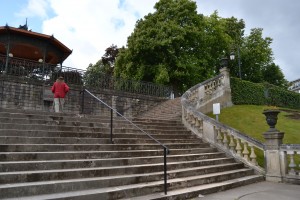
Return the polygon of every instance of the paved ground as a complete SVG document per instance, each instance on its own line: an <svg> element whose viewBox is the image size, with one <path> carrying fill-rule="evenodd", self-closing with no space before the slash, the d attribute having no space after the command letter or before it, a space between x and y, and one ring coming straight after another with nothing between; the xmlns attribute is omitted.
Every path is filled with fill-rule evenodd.
<svg viewBox="0 0 300 200"><path fill-rule="evenodd" d="M204 197L195 198L192 200L300 200L300 185L285 184L281 183L264 182L260 182L258 183L257 183L229 190L213 194L202 196Z"/></svg>

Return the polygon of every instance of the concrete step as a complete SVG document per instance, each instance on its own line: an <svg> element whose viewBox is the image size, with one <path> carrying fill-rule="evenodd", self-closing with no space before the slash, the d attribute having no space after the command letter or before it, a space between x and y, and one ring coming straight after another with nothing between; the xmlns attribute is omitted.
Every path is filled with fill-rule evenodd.
<svg viewBox="0 0 300 200"><path fill-rule="evenodd" d="M90 167L83 168L63 169L41 170L27 171L5 172L0 172L0 184L5 184L20 183L42 181L51 181L70 179L86 178L97 177L101 177L109 175L117 176L118 175L141 173L146 173L157 172L162 171L163 167L163 162L158 163L139 165L111 166L105 167L93 167L93 163L90 163ZM182 169L208 165L212 165L234 163L234 160L229 158L212 158L214 159L197 160L193 161L171 162L167 162L168 170Z"/></svg>
<svg viewBox="0 0 300 200"><path fill-rule="evenodd" d="M108 158L125 158L130 157L153 156L159 156L163 155L163 149L157 149L153 150L149 150L145 151L135 150L111 151L79 151L47 152L0 152L0 161L17 161L28 160L26 161L35 160L62 160L85 159ZM208 153L217 152L217 148L206 147L208 148L202 148L180 149L170 149L169 155L176 155L193 154Z"/></svg>
<svg viewBox="0 0 300 200"><path fill-rule="evenodd" d="M144 199L151 200L177 200L190 199L198 197L205 197L202 195L205 195L222 191L242 186L262 181L265 179L260 175L252 175L250 176L242 177L225 181L213 183L210 183L202 185L196 186L180 189L169 191L168 192L166 196L164 192L160 192L148 195L142 195L138 197L134 197L129 199L123 199L126 200L146 200Z"/></svg>
<svg viewBox="0 0 300 200"><path fill-rule="evenodd" d="M72 114L64 113L65 114L59 113L52 113L39 111L19 110L13 110L13 112L1 112L2 109L0 107L0 118L4 118L9 119L7 118L18 119L36 120L57 121L66 121L81 122L102 123L110 123L110 115L99 116L91 115ZM156 119L155 118L151 119L140 118L134 117L136 118L127 118L128 120L135 121L135 123L141 123L145 122L149 123L158 124L162 123L163 124L183 124L180 120ZM117 123L120 122L128 123L124 118L120 117L114 116L113 121Z"/></svg>
<svg viewBox="0 0 300 200"><path fill-rule="evenodd" d="M95 125L91 123L92 127L85 126L75 126L53 125L46 125L26 124L0 123L0 127L1 131L8 130L40 130L38 131L47 130L65 131L82 132L101 132L105 133L110 132L110 128L108 127L93 127ZM144 132L150 133L157 134L167 133L180 134L188 133L189 131L185 129L165 129L167 130L156 128L151 128L153 129L148 129ZM134 127L130 128L115 126L117 127L113 127L114 134L115 133L138 133L143 132L139 129Z"/></svg>
<svg viewBox="0 0 300 200"><path fill-rule="evenodd" d="M65 137L86 138L110 138L110 133L96 132L90 133L92 132L86 132L62 131L32 130L25 130L9 129L3 130L4 129L0 130L0 136L3 137L7 136L18 137ZM145 134L138 132L140 133L117 133L113 132L113 138L134 138L147 139L150 137ZM195 135L182 133L183 134L176 134L176 138L179 139L196 139L200 142L202 140ZM174 134L170 133L164 134L152 134L150 135L157 139L162 139L173 138Z"/></svg>
<svg viewBox="0 0 300 200"><path fill-rule="evenodd" d="M92 144L94 145L86 144L71 144L67 145L63 144L0 144L0 152L29 152L27 151L36 152L61 151L84 151L107 150L151 150L163 148L158 144L117 144L119 145L111 144ZM168 148L173 149L179 149L200 148L209 147L210 145L206 143L186 143L184 144L165 144Z"/></svg>
<svg viewBox="0 0 300 200"><path fill-rule="evenodd" d="M44 161L46 160L38 161L0 161L0 171L3 172L26 171L42 170L63 169L81 168L96 167L118 166L133 165L153 164L162 162L163 158L163 154L157 156L137 157L115 158L98 158L88 159L58 160ZM221 152L215 152L211 153L195 154L175 155L167 156L168 162L177 162L188 161L209 159L220 158L224 158L225 154ZM22 168L19 167L22 166Z"/></svg>
<svg viewBox="0 0 300 200"><path fill-rule="evenodd" d="M111 142L110 138L86 138L64 137L31 137L9 136L0 136L0 144L55 144L110 144ZM143 143L148 144L155 144L156 142L148 137L149 138L113 138L113 143L116 144L132 144L134 143L139 144ZM179 143L183 144L188 143L197 143L201 142L201 140L193 139L157 139L162 143L166 143L170 144L175 143Z"/></svg>
<svg viewBox="0 0 300 200"><path fill-rule="evenodd" d="M83 122L78 119L73 121L69 120L63 120L65 119L60 120L46 119L39 119L17 118L9 118L5 117L5 118L1 117L3 118L0 118L0 124L7 124L32 125L37 126L41 125L70 126L97 127L103 127L107 128L110 127L110 120L92 121ZM164 129L183 130L187 130L181 125L183 124L162 123L151 123L142 122L138 123L135 123L139 126L143 128L156 129ZM113 123L114 127L130 128L134 128L134 125L133 125L128 122L124 120L114 120Z"/></svg>
<svg viewBox="0 0 300 200"><path fill-rule="evenodd" d="M132 184L122 184L121 177L119 176L114 177L117 178L120 185L116 186L107 186L108 181L101 179L96 183L97 179L90 180L80 179L69 180L63 187L59 184L61 182L52 183L52 187L48 187L44 190L40 189L44 186L42 181L38 184L39 190L35 189L36 184L32 185L25 191L21 186L25 184L0 185L0 190L2 195L7 195L6 197L21 199L64 199L112 199L131 198L139 196L145 197L142 199L148 199L146 195L153 195L153 193L158 193L163 191L163 180L158 180ZM219 183L221 185L222 182L226 183L229 177L234 180L230 183L242 184L254 182L261 180L263 177L256 175L251 175L251 170L247 169L236 169L228 171L223 171L214 173L204 174L193 176L174 178L168 180L168 184L169 196L175 190L185 189L186 192L188 187L190 188L204 186L207 184ZM42 193L40 192L46 192L46 193L34 196L30 196L30 195ZM126 177L126 179L130 181L130 177ZM145 173L146 177L152 177L146 174ZM92 183L85 181L95 181ZM68 191L67 189L70 189L74 191ZM21 197L28 196L25 198L19 198ZM19 185L15 187L13 192L13 187ZM88 189L85 187L90 186Z"/></svg>

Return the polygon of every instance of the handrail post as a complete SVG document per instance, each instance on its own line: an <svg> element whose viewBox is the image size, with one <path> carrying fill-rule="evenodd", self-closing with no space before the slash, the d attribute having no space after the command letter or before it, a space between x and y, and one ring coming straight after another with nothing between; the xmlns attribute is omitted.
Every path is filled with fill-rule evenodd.
<svg viewBox="0 0 300 200"><path fill-rule="evenodd" d="M84 89L80 92L82 92L82 96L81 105L81 114L83 114L84 110L84 97L85 89Z"/></svg>
<svg viewBox="0 0 300 200"><path fill-rule="evenodd" d="M113 111L114 110L110 109L111 113L110 126L110 136L111 144L113 144Z"/></svg>
<svg viewBox="0 0 300 200"><path fill-rule="evenodd" d="M167 156L167 150L165 146L164 149L164 191L166 196L167 194L167 159L166 154Z"/></svg>

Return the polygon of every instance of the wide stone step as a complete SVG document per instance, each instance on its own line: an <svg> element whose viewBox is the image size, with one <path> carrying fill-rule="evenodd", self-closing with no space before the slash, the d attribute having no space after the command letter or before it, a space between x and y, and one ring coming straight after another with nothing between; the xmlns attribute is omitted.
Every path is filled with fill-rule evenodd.
<svg viewBox="0 0 300 200"><path fill-rule="evenodd" d="M15 112L1 112L1 107L0 110L0 118L26 119L31 120L64 121L84 122L97 123L110 123L110 116L108 115L99 116L95 115L76 114L72 114L64 113L66 114L56 113L43 112L35 111L30 111L28 110L21 112L18 110L13 111ZM160 124L178 125L182 125L182 123L179 118L179 120L158 119L152 118L154 119L136 118L127 118L128 120L137 122L137 123ZM119 123L129 123L123 118L114 116L113 118L114 122Z"/></svg>
<svg viewBox="0 0 300 200"><path fill-rule="evenodd" d="M57 120L47 119L49 120L43 119L38 119L18 118L0 118L0 124L11 124L26 125L41 126L39 125L69 126L73 126L94 127L102 127L106 128L110 127L110 119L109 121L105 120L92 122L91 121L85 122L80 121L79 119L75 121ZM169 129L176 130L187 130L181 125L183 124L163 124L155 123L157 124L141 123L136 123L137 126L139 126L143 129L150 129L171 130ZM124 120L122 121L118 120L114 120L116 121L113 121L113 126L117 128L117 127L128 128L134 128L134 125Z"/></svg>
<svg viewBox="0 0 300 200"><path fill-rule="evenodd" d="M169 191L168 192L166 196L164 192L160 192L148 195L143 195L136 197L132 197L129 199L123 199L126 200L146 200L144 199L151 200L171 200L169 199L175 200L192 199L198 197L204 197L205 200L205 195L218 192L243 186L262 181L264 180L263 176L259 175L249 175L251 176L242 177L234 179L226 180L221 182L211 183L180 189Z"/></svg>
<svg viewBox="0 0 300 200"><path fill-rule="evenodd" d="M162 148L162 146L158 144L120 144L116 145L112 144L92 144L94 145L86 144L71 144L67 145L63 144L0 144L0 152L25 152L30 151L34 152L41 151L39 152L58 151L84 151L107 150L149 150L158 149ZM209 147L209 144L205 143L187 143L185 144L163 144L166 146L171 149L179 149L200 148Z"/></svg>
<svg viewBox="0 0 300 200"><path fill-rule="evenodd" d="M90 138L110 138L110 132L108 133L94 132L96 133L86 132L62 131L49 131L43 130L45 131L33 130L22 130L10 129L8 130L0 130L0 136L4 136L33 137L69 137ZM113 138L136 138L147 139L150 137L145 134L140 132L138 133L117 133L113 132ZM199 141L202 140L195 135L189 134L187 134L176 134L176 138L179 139L196 139ZM166 134L151 134L152 137L157 139L161 139L174 138L174 134L170 133Z"/></svg>
<svg viewBox="0 0 300 200"><path fill-rule="evenodd" d="M9 172L0 172L0 184L18 183L29 182L59 180L84 178L99 177L103 177L108 175L114 175L114 176L127 174L144 173L158 172L163 171L163 162L151 164L120 166L98 167L93 167L92 162L89 168L60 169L46 170L23 171ZM234 160L231 158L216 158L210 159L191 161L175 162L167 162L168 170L182 169L187 168L209 165L212 165L234 163Z"/></svg>
<svg viewBox="0 0 300 200"><path fill-rule="evenodd" d="M159 156L137 157L115 158L102 158L104 159L99 158L91 159L63 160L41 161L12 161L14 162L4 161L0 162L0 171L3 172L26 171L41 170L64 169L80 168L97 167L117 166L134 165L138 165L160 163L164 159L162 154ZM167 162L177 162L198 160L218 158L224 158L226 154L219 152L212 153L194 154L176 155L172 155L167 157Z"/></svg>
<svg viewBox="0 0 300 200"><path fill-rule="evenodd" d="M46 183L40 182L38 186L35 182L25 189L25 184L13 184L0 186L1 194L6 197L14 197L20 199L65 199L111 199L130 198L138 196L148 195L159 192L162 192L164 187L164 182L161 180L152 181L150 174L145 174L147 180L147 175L150 179L150 181L138 183L126 184L131 181L136 182L137 178L133 176L133 179L129 177L124 178L125 183L124 184L119 180L124 177L114 176L118 179L119 185L115 186L107 186L108 183L114 184L111 176L109 180L102 179L77 179L66 181L62 186L60 181L54 183L50 186ZM194 187L204 186L207 184L226 182L229 178L233 179L232 183L238 181L240 185L247 183L255 182L261 180L261 176L255 175L251 175L252 170L246 169L235 169L228 171L222 171L206 174L201 173L193 176L174 178L168 180L168 193L171 194L173 190L185 189L187 192L187 188ZM20 198L17 196L27 196L27 198ZM34 194L42 194L34 196L28 196ZM162 172L159 177L162 179ZM145 199L152 199L150 198L142 198ZM185 197L180 199L186 199Z"/></svg>
<svg viewBox="0 0 300 200"><path fill-rule="evenodd" d="M36 130L40 131L45 130L68 131L79 132L101 132L105 133L110 132L110 128L108 127L97 127L79 126L49 125L22 124L15 124L11 123L3 124L5 123L0 124L0 129L2 129L2 131L9 130ZM148 133L160 134L167 133L180 134L189 133L189 131L185 129L165 129L154 128L145 130L144 131ZM113 128L113 132L116 133L140 133L143 132L139 129L134 127L132 128L127 128L120 126Z"/></svg>
<svg viewBox="0 0 300 200"><path fill-rule="evenodd" d="M62 137L30 137L10 136L0 136L0 144L55 144L106 144L110 144L111 142L110 138L84 138ZM149 138L113 138L113 143L116 144L136 144L143 143L150 144L154 144L157 142ZM190 139L179 139L175 138L177 139L158 139L158 141L164 144L165 143L171 144L174 143L200 143L201 141L202 140Z"/></svg>
<svg viewBox="0 0 300 200"><path fill-rule="evenodd" d="M143 151L138 150L116 151L74 151L52 152L0 152L0 160L5 161L21 161L26 160L24 161L37 160L62 160L85 159L108 158L136 157L147 156L160 156L164 154L162 149L151 150ZM182 149L170 149L169 155L193 154L217 152L217 149L208 147L209 148L204 148Z"/></svg>

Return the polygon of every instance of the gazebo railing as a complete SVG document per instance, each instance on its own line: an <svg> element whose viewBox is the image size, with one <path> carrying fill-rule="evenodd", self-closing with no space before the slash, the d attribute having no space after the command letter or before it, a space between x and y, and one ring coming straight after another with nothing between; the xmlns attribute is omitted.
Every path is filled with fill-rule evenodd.
<svg viewBox="0 0 300 200"><path fill-rule="evenodd" d="M86 70L79 69L63 66L40 62L19 58L13 57L9 57L7 62L7 57L4 55L0 55L0 74L20 77L38 81L46 82L46 84L52 84L59 76L63 76L66 83L84 86L87 88L91 88L109 90L153 96L160 97L170 98L172 96L173 92L172 88L168 86L160 85L152 83L125 79L114 77L110 75L99 73L92 77L86 77ZM90 78L89 82L86 78Z"/></svg>

